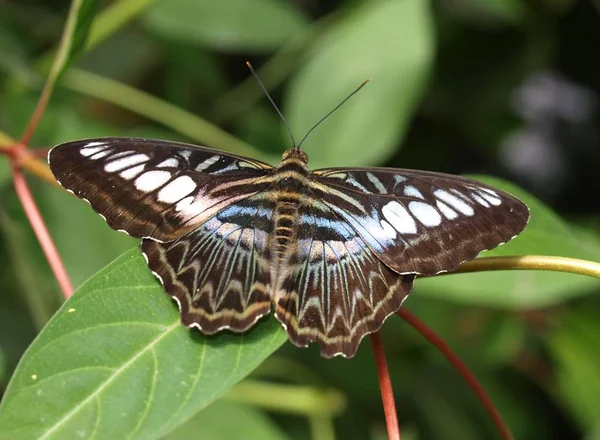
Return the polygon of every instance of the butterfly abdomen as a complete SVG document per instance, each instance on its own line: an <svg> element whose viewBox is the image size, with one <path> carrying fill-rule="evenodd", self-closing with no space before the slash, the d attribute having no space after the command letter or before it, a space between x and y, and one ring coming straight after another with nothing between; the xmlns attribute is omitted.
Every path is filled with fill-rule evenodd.
<svg viewBox="0 0 600 440"><path fill-rule="evenodd" d="M274 190L272 194L275 199L275 207L273 219L273 229L271 247L274 256L282 263L288 258L296 240L298 223L300 219L299 211L308 186L307 178L309 171L304 160L291 154L280 165L275 172L273 183Z"/></svg>

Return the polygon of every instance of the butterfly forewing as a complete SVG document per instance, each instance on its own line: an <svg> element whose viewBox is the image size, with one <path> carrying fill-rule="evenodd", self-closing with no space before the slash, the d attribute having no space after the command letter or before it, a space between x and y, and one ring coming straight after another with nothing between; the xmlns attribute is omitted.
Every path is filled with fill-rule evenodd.
<svg viewBox="0 0 600 440"><path fill-rule="evenodd" d="M209 149L179 143L132 138L99 138L65 143L51 150L49 158L51 168L58 181L69 190L90 203L93 208L105 218L112 228L124 231L135 237L148 237L161 241L170 241L191 231L221 209L234 201L245 198L265 188L259 180L270 172L271 167L261 162Z"/></svg>
<svg viewBox="0 0 600 440"><path fill-rule="evenodd" d="M530 215L526 205L511 195L474 180L458 176L422 171L375 168L353 169L335 168L315 171L313 188L319 197L354 229L385 264L396 272L431 275L456 269L461 263L473 259L482 251L491 249L512 239L524 229Z"/></svg>

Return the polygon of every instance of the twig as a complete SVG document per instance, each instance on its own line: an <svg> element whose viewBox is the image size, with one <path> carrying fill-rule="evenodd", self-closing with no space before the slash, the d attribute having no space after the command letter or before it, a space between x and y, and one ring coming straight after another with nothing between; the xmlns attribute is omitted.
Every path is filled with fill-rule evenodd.
<svg viewBox="0 0 600 440"><path fill-rule="evenodd" d="M407 322L439 350L461 375L476 395L493 420L500 434L504 440L514 440L510 430L495 407L484 389L479 383L475 377L464 363L440 337L422 321L405 309L400 309L396 314Z"/></svg>
<svg viewBox="0 0 600 440"><path fill-rule="evenodd" d="M383 346L378 332L370 334L372 348L373 348L375 360L377 368L379 382L386 422L387 431L389 440L400 440L400 430L397 415L392 385Z"/></svg>
<svg viewBox="0 0 600 440"><path fill-rule="evenodd" d="M13 160L12 167L13 180L16 192L41 246L52 270L62 290L64 296L67 298L71 296L73 292L72 284L53 241L52 240L23 175L17 164Z"/></svg>
<svg viewBox="0 0 600 440"><path fill-rule="evenodd" d="M583 275L600 278L600 263L584 260L572 258L554 256L534 255L528 255L526 256L515 256L479 258L463 264L456 271L437 275L449 275L457 273L462 273L497 270L535 270L556 271Z"/></svg>

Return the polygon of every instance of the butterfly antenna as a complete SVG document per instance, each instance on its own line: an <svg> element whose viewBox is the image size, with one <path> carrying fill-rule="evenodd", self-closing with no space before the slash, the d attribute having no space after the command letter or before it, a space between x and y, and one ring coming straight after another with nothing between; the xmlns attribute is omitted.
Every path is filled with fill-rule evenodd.
<svg viewBox="0 0 600 440"><path fill-rule="evenodd" d="M263 92L266 96L282 120L286 127L291 139L294 148L300 148L296 147L296 143L290 127L288 123L270 95L260 78L249 61L245 63L257 81L261 88Z"/></svg>
<svg viewBox="0 0 600 440"><path fill-rule="evenodd" d="M371 79L366 79L352 92L334 108L330 111L313 126L306 134L301 140L297 148L299 149L303 143L313 130L314 130L332 114L337 110L344 104L353 96L361 90Z"/></svg>

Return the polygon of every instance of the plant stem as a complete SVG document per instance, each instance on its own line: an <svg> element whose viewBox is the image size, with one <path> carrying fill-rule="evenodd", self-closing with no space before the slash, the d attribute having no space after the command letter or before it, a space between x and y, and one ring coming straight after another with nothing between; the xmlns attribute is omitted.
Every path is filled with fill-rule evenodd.
<svg viewBox="0 0 600 440"><path fill-rule="evenodd" d="M479 383L475 377L464 363L438 335L422 321L405 309L400 309L396 314L407 322L441 352L463 378L474 392L484 407L491 417L501 436L505 440L512 440L513 437L508 427L495 407L484 389Z"/></svg>
<svg viewBox="0 0 600 440"><path fill-rule="evenodd" d="M439 275L448 275L458 273L463 273L498 270L540 270L566 272L600 278L600 263L591 261L572 258L554 256L532 255L522 256L491 257L479 258L463 264L455 271Z"/></svg>
<svg viewBox="0 0 600 440"><path fill-rule="evenodd" d="M17 164L13 162L12 167L13 179L16 192L41 246L43 251L60 286L65 298L71 297L73 290L71 282L57 250L44 222L22 173Z"/></svg>
<svg viewBox="0 0 600 440"><path fill-rule="evenodd" d="M311 440L335 440L335 431L331 417L314 415L308 418L311 430Z"/></svg>
<svg viewBox="0 0 600 440"><path fill-rule="evenodd" d="M401 440L400 432L395 403L393 389L383 346L378 332L370 334L372 348L373 348L375 360L377 368L379 382L386 422L387 431L389 440Z"/></svg>
<svg viewBox="0 0 600 440"><path fill-rule="evenodd" d="M65 73L64 86L81 93L124 108L162 124L194 140L215 148L257 158L264 157L263 153L209 122L186 111L176 106L135 88L120 82L95 74L78 69L72 69Z"/></svg>
<svg viewBox="0 0 600 440"><path fill-rule="evenodd" d="M337 390L323 390L313 387L278 384L251 380L246 380L233 387L229 393L223 397L228 400L250 404L273 411L299 414L307 416L332 417L337 415L344 411L346 404L344 397ZM277 400L272 398L278 396Z"/></svg>
<svg viewBox="0 0 600 440"><path fill-rule="evenodd" d="M22 136L20 143L20 148L25 148L29 143L44 113L59 75L63 70L68 62L73 44L73 38L77 25L79 12L84 0L72 0L67 19L56 56L49 74L33 113Z"/></svg>

